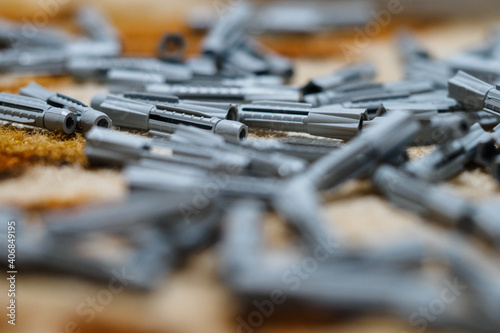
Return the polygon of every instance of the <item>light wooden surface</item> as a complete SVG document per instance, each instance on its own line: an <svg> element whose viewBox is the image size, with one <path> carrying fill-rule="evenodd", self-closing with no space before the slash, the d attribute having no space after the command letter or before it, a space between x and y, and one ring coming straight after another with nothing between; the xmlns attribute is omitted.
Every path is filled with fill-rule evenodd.
<svg viewBox="0 0 500 333"><path fill-rule="evenodd" d="M240 303L222 284L217 274L218 260L215 247L189 258L187 263L166 280L159 290L148 294L139 294L127 290L118 294L89 323L75 311L89 297L95 297L105 286L74 278L19 273L18 278L18 327L7 326L4 318L0 322L0 332L43 333L65 332L65 325L74 322L83 333L106 332L134 333L145 332L237 332L237 318L246 316ZM327 197L323 214L329 228L342 230L342 246L376 246L413 239L440 230L427 221L393 207L373 191L369 181L351 181ZM127 193L120 174L113 171L99 171L82 169L78 164L61 168L39 166L28 170L19 177L0 180L0 204L13 203L30 208L43 206L48 202L80 199L85 202L119 199ZM162 4L152 1L129 1L107 0L102 4L127 36L126 49L139 52L150 51L155 36L162 31L158 27L185 10L187 3L170 1ZM333 317L329 320L296 320L303 315L292 310L269 318L256 332L291 332L391 333L416 332L415 327L408 326L408 321L379 315L344 318ZM445 21L423 26L419 31L419 37L437 56L444 56L484 39L492 20L465 19L458 21ZM380 71L379 80L397 80L401 75L399 62L391 35L385 34L379 38L373 39L356 60L374 61ZM443 186L474 200L500 196L500 187L482 170L468 170ZM322 59L297 59L297 75L294 83L303 83L310 77L327 73L344 65L345 57L337 53ZM92 84L77 85L64 79L50 81L50 87L88 102L94 93L104 91L105 87ZM274 241L286 243L284 225L272 215L265 220L266 231ZM5 14L20 17L34 8L27 5L14 9L2 1L0 8ZM1 87L14 87L27 79L1 77L0 82ZM7 285L3 279L0 283L0 304L5 305ZM416 148L410 151L415 158L429 150ZM147 34L141 46L138 40L142 33ZM164 6L168 11L158 10L158 6ZM147 33L154 26L154 34Z"/></svg>

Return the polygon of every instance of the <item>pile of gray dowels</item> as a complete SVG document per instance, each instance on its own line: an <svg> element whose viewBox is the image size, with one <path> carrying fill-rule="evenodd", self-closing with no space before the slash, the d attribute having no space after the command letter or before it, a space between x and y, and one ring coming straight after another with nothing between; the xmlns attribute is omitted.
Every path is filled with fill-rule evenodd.
<svg viewBox="0 0 500 333"><path fill-rule="evenodd" d="M18 28L13 24L3 24L0 39L5 47L0 53L0 70L49 74L67 73L81 80L94 80L108 84L111 93L94 96L90 105L32 83L19 90L20 95L0 93L0 119L71 134L76 129L86 132L86 155L93 166L121 167L132 193L125 202L45 215L46 230L35 229L25 222L25 214L12 208L1 211L2 219L14 219L24 228L18 237L18 259L22 270L52 270L108 282L114 270L126 267L135 277L129 286L151 291L191 254L219 242L221 279L243 300L267 300L275 290L282 291L291 306L352 313L382 312L406 319L442 296L442 281L426 274L426 263L433 260L445 267L449 280L458 279L466 287L465 296L447 306L431 325L468 332L496 332L500 322L500 272L497 260L486 256L469 241L471 237L483 239L493 249L500 249L500 203L476 203L443 190L440 184L469 168L483 168L500 184L500 37L498 33L484 46L444 60L435 59L406 32L399 36L406 77L401 82L375 83L375 67L365 63L352 65L324 77L314 78L301 88L286 84L293 74L292 62L263 47L247 30L252 6L243 2L229 10L212 25L197 57L184 58L185 40L179 35L166 35L160 43L160 59L120 57L120 44L117 33L101 13L89 8L79 11L78 21L88 35L75 41L62 33L42 30L35 39L10 38ZM375 250L352 249L342 244L341 237L325 225L321 215L321 194L335 189L351 179L369 178L379 193L396 206L443 224L450 230L429 243L415 239ZM268 211L274 211L294 230L298 243L294 251L266 250L261 220ZM114 261L88 257L78 252L79 244L99 242L103 236L125 238L129 254ZM247 138L249 128L310 134L277 139ZM407 147L435 144L435 150L420 159L409 161ZM312 257L317 268L307 271L307 279L290 272ZM148 133L150 137L130 133L130 130ZM28 53L32 62L20 61ZM345 145L333 139L346 140Z"/></svg>

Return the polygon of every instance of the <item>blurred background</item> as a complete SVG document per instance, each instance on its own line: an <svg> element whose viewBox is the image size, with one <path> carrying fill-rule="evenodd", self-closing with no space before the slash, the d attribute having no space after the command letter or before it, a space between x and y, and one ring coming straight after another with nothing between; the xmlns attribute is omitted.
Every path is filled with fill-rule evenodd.
<svg viewBox="0 0 500 333"><path fill-rule="evenodd" d="M500 22L500 1L490 0L405 0L375 1L355 0L351 1L255 1L261 8L252 20L252 30L264 44L278 53L294 59L297 71L291 83L302 84L312 77L326 74L350 63L369 60L379 69L378 80L387 81L402 78L401 63L394 38L399 29L410 29L430 52L439 58L479 45L485 41L493 27ZM0 321L0 332L118 332L129 333L152 332L246 332L239 324L246 309L220 282L216 272L217 262L214 249L209 249L191 259L165 282L160 290L147 294L126 291L117 295L104 307L94 308L92 321L78 313L79 307L96 297L104 286L77 279L47 275L19 275L18 287L19 295L18 326L13 328ZM238 2L229 0L185 0L181 1L127 0L73 1L67 0L0 1L0 14L2 18L23 22L28 30L33 26L57 26L75 34L79 33L73 19L75 11L81 4L92 4L102 8L120 32L125 55L156 55L158 41L165 32L180 32L187 38L187 54L196 54L205 32L226 7ZM395 209L371 193L368 185L361 180L345 185L326 211L343 227L348 239L357 244L379 243L411 236L415 226L425 224L421 219ZM0 203L18 200L26 207L44 209L52 205L90 202L123 196L126 191L119 176L115 173L97 174L80 170L50 171L50 175L59 174L62 181L47 194L46 170L38 169L26 176L0 183ZM380 332L389 333L418 332L407 321L378 315L360 317L320 316L291 309L272 316L256 332ZM482 174L475 172L465 174L454 180L452 186L466 196L478 198L500 193L500 189ZM37 77L38 82L87 102L93 94L103 90L103 86L91 84L77 84L67 77ZM33 79L29 75L0 75L0 91L14 91ZM283 239L283 226L271 216L267 228L273 243ZM81 182L93 184L102 183L102 187L82 190ZM76 159L68 163L77 166L84 163ZM0 296L3 305L7 295L2 290ZM0 289L5 291L6 283L1 282ZM77 177L80 185L71 186ZM82 149L82 140L75 149ZM438 332L428 328L425 332Z"/></svg>
<svg viewBox="0 0 500 333"><path fill-rule="evenodd" d="M299 57L329 57L341 51L340 46L340 38L355 38L355 27L363 30L382 11L386 12L392 7L397 9L382 26L382 31L375 33L376 37L385 37L397 28L403 26L418 28L424 33L429 29L453 23L470 31L471 35L487 26L498 18L500 2L493 0L480 0L472 2L465 0L448 1L444 0L423 0L419 1L405 0L299 1L253 1L261 6L261 13L255 17L255 33L260 33L264 43L283 55ZM64 25L67 29L76 33L72 18L75 8L82 4L94 4L104 9L122 34L125 54L154 54L158 40L164 32L178 31L189 37L189 53L196 53L204 31L221 13L225 7L236 4L239 0L186 0L182 1L130 0L81 1L71 0L28 0L24 1L0 1L0 12L2 17L43 25L50 24ZM453 41L446 38L441 39L441 43L467 43L468 34L458 32ZM259 31L258 26L269 26L268 31ZM370 52L363 52L368 57Z"/></svg>
<svg viewBox="0 0 500 333"><path fill-rule="evenodd" d="M374 62L379 68L379 78L385 80L397 79L402 76L397 65L400 61L395 51L394 32L401 28L409 28L419 33L422 42L436 57L444 57L459 50L480 44L488 35L494 23L498 21L500 2L493 0L481 0L473 2L465 0L448 1L444 0L437 1L425 0L421 1L401 0L384 1L380 0L320 1L253 1L260 5L259 14L252 20L254 27L253 31L265 45L283 55L292 57L301 62L294 83L302 83L311 77L342 66L346 63L365 60ZM196 54L205 31L227 6L235 5L240 0L187 0L183 1L127 0L84 1L67 0L0 1L0 17L25 22L28 30L33 26L57 25L75 34L79 32L73 18L76 8L83 4L95 4L105 11L121 33L124 53L128 55L156 55L158 41L165 32L180 32L187 38L187 55ZM360 33L366 38L365 29L374 29L369 34L367 43L361 47L349 48L359 40ZM2 85L7 79L3 77L0 81L0 88L9 89L10 79L7 85ZM346 46L351 52L346 56ZM390 8L395 8L394 14L390 12ZM384 16L389 11L389 18Z"/></svg>

